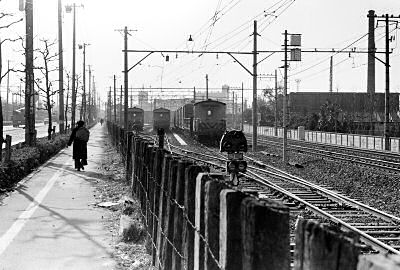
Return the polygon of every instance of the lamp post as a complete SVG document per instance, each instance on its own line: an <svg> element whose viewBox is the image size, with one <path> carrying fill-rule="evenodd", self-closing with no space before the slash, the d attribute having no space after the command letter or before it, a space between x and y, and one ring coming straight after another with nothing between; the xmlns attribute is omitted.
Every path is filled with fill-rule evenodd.
<svg viewBox="0 0 400 270"><path fill-rule="evenodd" d="M75 125L76 102L76 76L75 72L76 44L76 7L77 7L75 3L71 4L73 5L67 5L66 8L66 12L69 13L73 12L73 36L72 65L72 92L71 111L71 127L73 128ZM79 7L83 7L82 5Z"/></svg>
<svg viewBox="0 0 400 270"><path fill-rule="evenodd" d="M86 121L86 46L91 44L84 43L81 45L79 45L79 49L83 49L83 84L82 103L80 117L81 120Z"/></svg>
<svg viewBox="0 0 400 270"><path fill-rule="evenodd" d="M59 129L60 133L64 133L64 119L65 121L64 114L64 92L63 71L63 55L62 34L62 0L58 0L58 42L59 64Z"/></svg>

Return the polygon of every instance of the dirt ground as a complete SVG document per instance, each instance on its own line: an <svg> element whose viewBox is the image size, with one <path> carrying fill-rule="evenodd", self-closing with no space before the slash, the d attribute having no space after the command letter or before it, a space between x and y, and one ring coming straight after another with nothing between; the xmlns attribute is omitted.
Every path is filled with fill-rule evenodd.
<svg viewBox="0 0 400 270"><path fill-rule="evenodd" d="M126 242L118 235L120 223L120 219L123 209L123 202L127 197L131 197L131 193L130 188L125 179L125 175L123 163L121 155L116 150L108 139L105 146L105 153L104 158L98 168L99 172L104 177L96 182L96 198L98 203L105 202L111 202L115 203L119 202L120 204L114 206L108 207L108 214L104 218L105 227L113 234L113 245L114 249L113 254L118 263L117 270L134 270L151 269L151 257L146 251L144 237L136 237L137 241L130 241ZM139 206L137 201L133 200L135 205L133 207L135 211L139 211Z"/></svg>

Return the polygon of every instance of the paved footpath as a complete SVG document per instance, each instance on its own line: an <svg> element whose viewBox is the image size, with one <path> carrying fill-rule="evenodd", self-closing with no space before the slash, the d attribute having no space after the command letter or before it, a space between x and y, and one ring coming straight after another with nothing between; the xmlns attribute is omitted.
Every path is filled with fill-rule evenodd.
<svg viewBox="0 0 400 270"><path fill-rule="evenodd" d="M95 208L94 185L92 184L99 176L98 168L104 153L105 128L97 124L91 131L90 139L88 143L88 165L83 172L78 172L73 168L72 147L65 149L21 182L20 187L6 198L0 206L0 269L56 270L61 269L85 270L96 269L114 269L116 264L111 255L111 233L103 227L102 216L106 214L103 209Z"/></svg>

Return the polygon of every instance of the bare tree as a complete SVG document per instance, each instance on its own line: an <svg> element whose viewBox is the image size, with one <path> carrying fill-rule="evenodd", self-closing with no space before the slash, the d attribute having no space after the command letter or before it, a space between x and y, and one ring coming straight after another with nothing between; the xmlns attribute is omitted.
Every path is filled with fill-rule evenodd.
<svg viewBox="0 0 400 270"><path fill-rule="evenodd" d="M10 13L0 12L0 20L9 20L11 21L5 23L5 24L0 26L0 30L8 28L17 23L23 20L21 19L23 18L17 19L13 19L14 15ZM2 79L13 69L7 69L7 70L3 75L2 60L2 47L5 42L10 41L14 41L18 40L18 38L14 40L9 38L3 39L2 40L0 36L0 86L2 81ZM2 99L0 94L0 164L2 161L2 146L5 141L3 135L3 118Z"/></svg>
<svg viewBox="0 0 400 270"><path fill-rule="evenodd" d="M52 110L54 106L53 96L57 94L59 90L53 90L53 82L50 77L51 73L58 70L54 62L58 59L58 53L53 53L53 48L56 44L56 41L50 42L46 39L41 39L43 47L37 50L39 54L42 61L42 66L36 68L41 71L41 77L37 78L35 82L39 90L39 96L44 97L45 101L42 108L37 109L44 109L47 111L49 120L48 127L48 139L51 140L51 134L53 130L52 125Z"/></svg>

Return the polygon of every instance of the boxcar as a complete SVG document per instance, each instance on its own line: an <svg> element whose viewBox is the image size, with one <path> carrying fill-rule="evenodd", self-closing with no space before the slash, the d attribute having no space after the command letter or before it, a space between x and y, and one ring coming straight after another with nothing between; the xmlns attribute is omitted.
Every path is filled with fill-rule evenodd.
<svg viewBox="0 0 400 270"><path fill-rule="evenodd" d="M201 142L207 142L210 144L218 143L218 142L224 133L226 129L226 104L221 102L209 99L205 101L201 101L194 104L193 128L193 132L196 139Z"/></svg>
<svg viewBox="0 0 400 270"><path fill-rule="evenodd" d="M188 103L181 107L176 110L174 116L174 125L175 127L180 129L191 134L193 130L193 103Z"/></svg>
<svg viewBox="0 0 400 270"><path fill-rule="evenodd" d="M163 108L153 109L153 130L156 131L160 128L162 128L166 131L169 130L170 126L170 110Z"/></svg>
<svg viewBox="0 0 400 270"><path fill-rule="evenodd" d="M141 131L143 131L144 121L144 110L140 108L134 107L128 109L128 130Z"/></svg>

